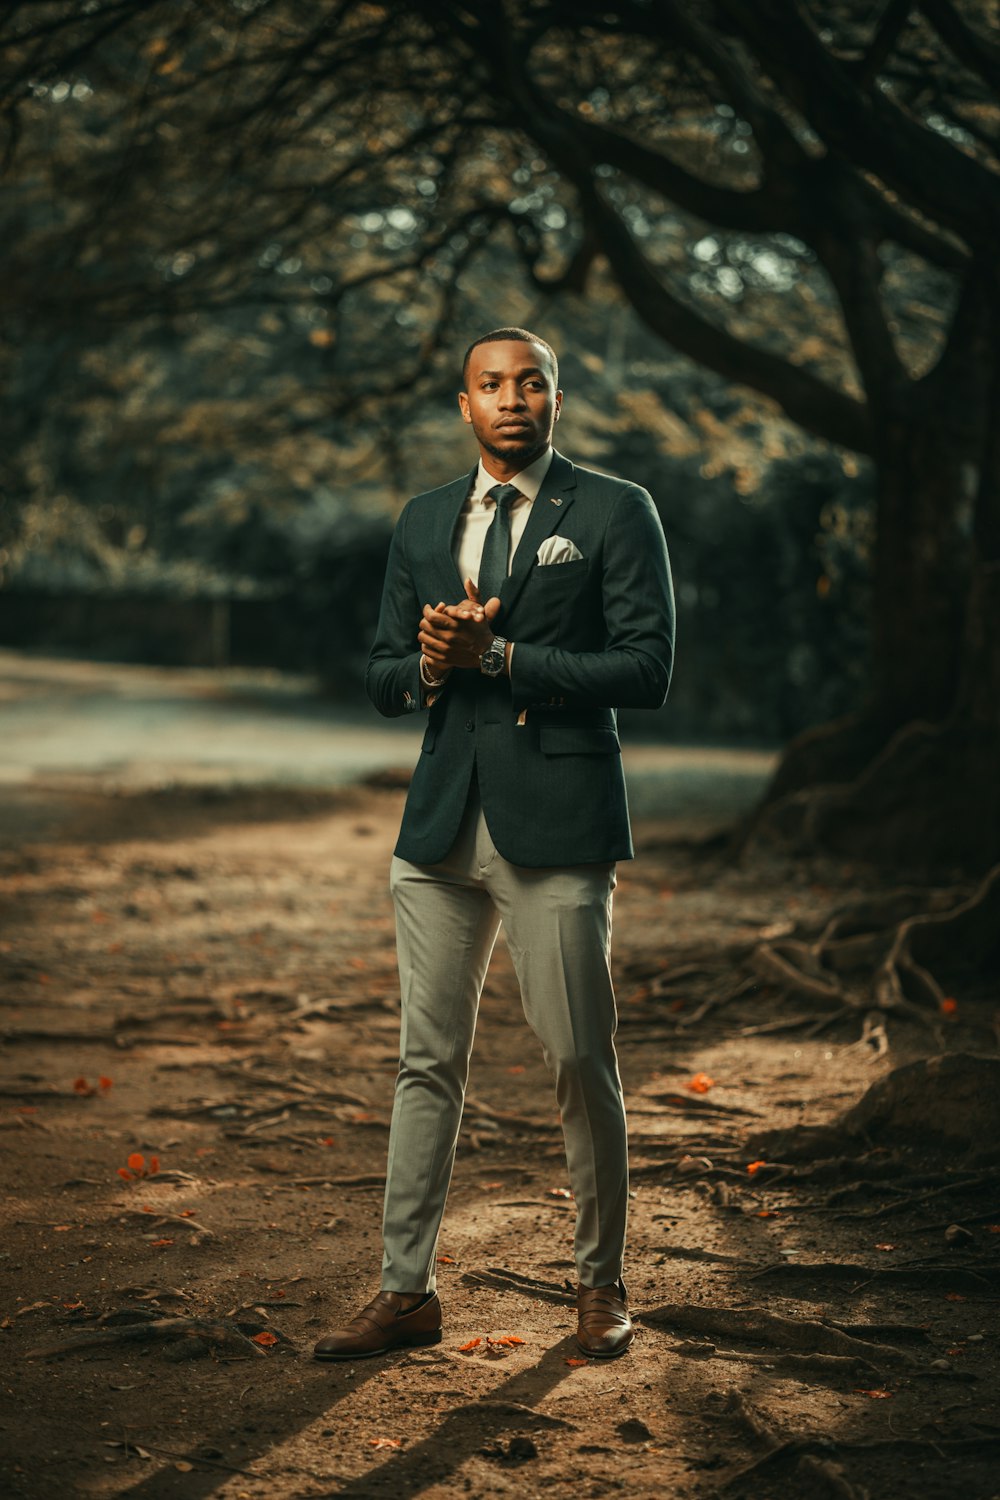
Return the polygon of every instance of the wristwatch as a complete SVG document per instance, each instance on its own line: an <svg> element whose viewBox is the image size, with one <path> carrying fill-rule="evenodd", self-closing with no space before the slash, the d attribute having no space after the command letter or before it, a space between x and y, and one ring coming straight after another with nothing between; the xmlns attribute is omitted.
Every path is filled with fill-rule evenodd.
<svg viewBox="0 0 1000 1500"><path fill-rule="evenodd" d="M487 650L480 658L480 669L483 674L490 677L496 677L502 674L505 666L505 660L507 641L499 636L494 636L492 643Z"/></svg>

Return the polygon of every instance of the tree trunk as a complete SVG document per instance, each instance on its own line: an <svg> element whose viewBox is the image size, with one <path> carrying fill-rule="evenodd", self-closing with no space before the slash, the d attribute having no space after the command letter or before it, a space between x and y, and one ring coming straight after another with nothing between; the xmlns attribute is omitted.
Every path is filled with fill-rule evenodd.
<svg viewBox="0 0 1000 1500"><path fill-rule="evenodd" d="M978 395L959 413L950 401L951 421L943 413L888 426L880 451L878 534L874 563L873 673L871 699L857 715L807 732L792 743L744 843L777 840L802 850L821 847L851 856L926 872L950 868L985 871L1000 859L1000 371L969 359L978 382ZM980 419L978 441L970 443L969 418L973 404ZM1000 331L1000 307L984 317Z"/></svg>
<svg viewBox="0 0 1000 1500"><path fill-rule="evenodd" d="M962 653L963 618L970 543L962 534L963 514L969 510L969 474L975 470L965 455L963 438L948 430L939 413L936 421L918 419L893 422L882 432L876 456L877 530L872 566L872 664L870 697L853 715L802 732L788 746L765 798L767 804L818 784L853 782L883 749L898 730L913 719L934 722L946 717L954 701Z"/></svg>

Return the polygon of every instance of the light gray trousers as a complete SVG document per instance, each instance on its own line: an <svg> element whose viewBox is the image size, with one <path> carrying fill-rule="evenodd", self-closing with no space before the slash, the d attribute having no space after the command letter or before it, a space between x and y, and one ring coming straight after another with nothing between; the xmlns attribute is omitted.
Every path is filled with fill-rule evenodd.
<svg viewBox="0 0 1000 1500"><path fill-rule="evenodd" d="M524 1012L553 1075L576 1208L575 1256L580 1283L592 1287L613 1284L621 1275L628 1200L626 1123L614 1041L617 1019L609 966L612 896L616 881L613 864L533 869L510 865L495 849L474 788L454 846L442 863L419 866L393 857L389 883L395 905L402 1004L400 1059L389 1143L383 1227L383 1289L408 1293L435 1289L436 1246L453 1167L480 997L490 957L502 924L519 983Z"/></svg>

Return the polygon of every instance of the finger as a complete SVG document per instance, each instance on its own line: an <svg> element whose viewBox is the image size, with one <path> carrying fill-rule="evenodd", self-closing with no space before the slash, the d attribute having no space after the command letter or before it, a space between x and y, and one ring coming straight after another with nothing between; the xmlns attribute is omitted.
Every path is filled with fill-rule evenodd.
<svg viewBox="0 0 1000 1500"><path fill-rule="evenodd" d="M498 596L494 596L487 601L483 609L486 619L491 621L496 618L499 611L501 602Z"/></svg>
<svg viewBox="0 0 1000 1500"><path fill-rule="evenodd" d="M468 599L477 604L481 603L480 593L478 587L472 582L471 578L466 578L465 583L465 591Z"/></svg>

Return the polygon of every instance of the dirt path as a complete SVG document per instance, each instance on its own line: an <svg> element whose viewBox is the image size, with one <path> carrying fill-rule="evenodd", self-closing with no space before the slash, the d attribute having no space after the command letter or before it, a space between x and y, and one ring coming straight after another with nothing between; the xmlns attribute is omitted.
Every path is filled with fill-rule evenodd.
<svg viewBox="0 0 1000 1500"><path fill-rule="evenodd" d="M507 955L499 949L487 985L456 1175L439 1250L446 1337L439 1347L344 1368L311 1362L310 1345L377 1286L381 1179L396 1057L398 1004L386 870L402 801L398 791L178 791L123 794L38 788L29 834L20 808L21 847L0 855L4 1161L2 1493L13 1496L258 1497L547 1494L661 1496L996 1496L1000 1448L996 1364L996 1230L981 1202L965 1205L975 1252L947 1251L942 1232L961 1203L927 1200L876 1218L839 1217L821 1188L793 1188L768 1166L749 1171L755 1130L832 1117L886 1068L844 1031L806 1039L802 1031L743 1034L788 1013L759 990L694 1025L694 977L652 994L648 976L707 954L725 977L764 929L827 911L843 871L737 870L676 839L677 826L642 822L639 861L623 867L616 907L616 966L634 1174L628 1281L642 1329L632 1353L613 1365L578 1362L570 1302L572 1209L547 1077L520 1012ZM149 1180L122 1180L131 1152L159 1159ZM894 1061L929 1042L901 1028ZM851 1326L862 1345L840 1344L833 1322ZM862 1192L841 1202L850 1214L874 1206ZM687 1087L699 1073L715 1081L704 1094Z"/></svg>

